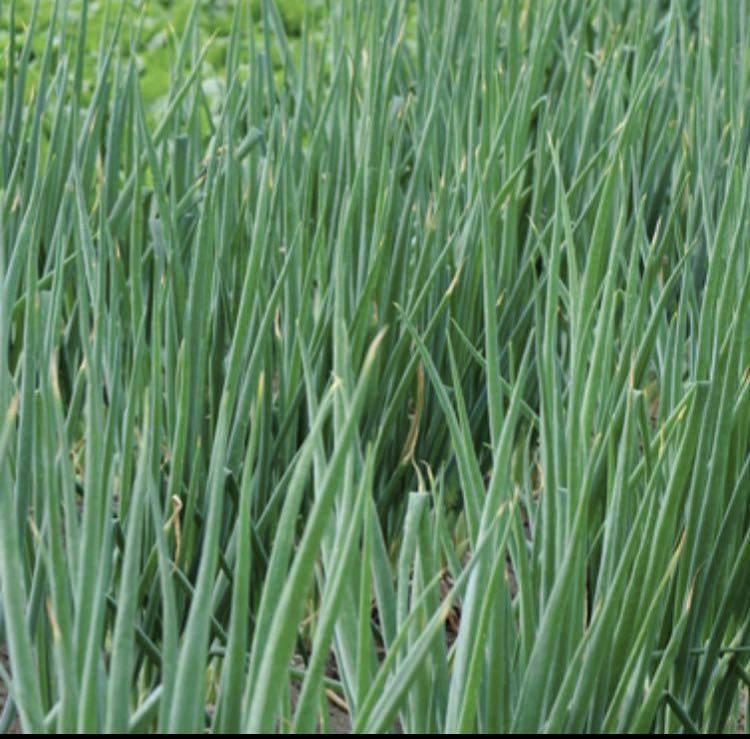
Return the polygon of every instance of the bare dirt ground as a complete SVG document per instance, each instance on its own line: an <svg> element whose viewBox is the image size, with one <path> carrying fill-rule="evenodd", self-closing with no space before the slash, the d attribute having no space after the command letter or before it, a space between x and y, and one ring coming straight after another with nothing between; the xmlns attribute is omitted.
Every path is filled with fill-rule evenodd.
<svg viewBox="0 0 750 739"><path fill-rule="evenodd" d="M0 679L0 715L5 707L7 699L7 687L4 682ZM0 648L0 659L6 671L10 672L10 665L6 646L2 645ZM8 733L13 734L18 734L22 733L20 724L17 717L13 722Z"/></svg>
<svg viewBox="0 0 750 739"><path fill-rule="evenodd" d="M333 702L329 696L328 706L329 710L329 720L330 730L332 734L347 734L351 733L351 724L349 716L347 712ZM300 692L300 685L294 682L291 687L291 702L294 709ZM320 726L317 733L322 733Z"/></svg>

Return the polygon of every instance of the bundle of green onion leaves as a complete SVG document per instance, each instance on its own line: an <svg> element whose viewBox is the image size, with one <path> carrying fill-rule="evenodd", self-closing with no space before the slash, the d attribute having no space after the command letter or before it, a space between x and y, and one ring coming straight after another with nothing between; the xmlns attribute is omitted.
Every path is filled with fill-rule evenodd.
<svg viewBox="0 0 750 739"><path fill-rule="evenodd" d="M215 33L205 21L206 2L155 2L166 21L152 34L151 9L133 0L7 0L0 5L0 605L0 729L30 732L719 732L745 729L750 657L750 4L742 0L325 0L291 26L282 1L224 3L227 22ZM149 68L145 49L161 43L163 68ZM157 96L143 90L157 72L165 82Z"/></svg>

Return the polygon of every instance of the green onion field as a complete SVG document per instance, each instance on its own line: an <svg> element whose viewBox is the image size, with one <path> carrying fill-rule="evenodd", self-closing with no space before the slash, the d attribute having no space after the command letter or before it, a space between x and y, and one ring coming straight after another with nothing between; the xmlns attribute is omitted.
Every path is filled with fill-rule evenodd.
<svg viewBox="0 0 750 739"><path fill-rule="evenodd" d="M4 0L0 4L0 731L67 733L539 733L690 733L747 731L750 635L750 1L738 0Z"/></svg>

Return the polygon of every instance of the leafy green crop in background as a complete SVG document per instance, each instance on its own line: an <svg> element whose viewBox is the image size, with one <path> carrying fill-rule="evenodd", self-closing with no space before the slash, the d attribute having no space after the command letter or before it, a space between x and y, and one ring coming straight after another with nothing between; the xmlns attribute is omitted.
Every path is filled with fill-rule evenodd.
<svg viewBox="0 0 750 739"><path fill-rule="evenodd" d="M531 2L427 0L150 4L60 1L3 3L0 145L0 488L1 681L8 692L0 727L39 731L312 731L346 710L345 727L356 732L725 731L743 726L750 653L750 266L747 5L733 0Z"/></svg>
<svg viewBox="0 0 750 739"><path fill-rule="evenodd" d="M169 93L170 69L176 48L189 22L191 3L184 0L124 0L125 23L140 28L135 44L141 94L146 105L157 103ZM197 19L197 33L202 42L212 41L201 70L203 83L224 79L227 52L235 10L238 5L248 7L256 20L261 17L262 0L244 0L243 4L235 0L214 0L199 3L200 11ZM95 79L99 44L105 26L113 20L107 16L108 5L114 8L116 4L95 0L86 3L86 28L84 68L85 72L84 89L91 93ZM310 30L318 32L325 10L326 0L280 0L276 5L293 49L302 31L306 13ZM59 25L51 27L55 2L39 2L35 34L32 40L32 52L38 60L31 59L28 72L30 84L36 84L39 71L38 59L42 54L48 33L53 35L53 54L65 46L65 40L61 39ZM71 0L66 4L69 21L66 43L75 43L84 10L84 0ZM17 33L23 33L30 19L33 0L16 0L14 26ZM10 14L5 11L0 18L0 44L5 48L9 40ZM122 33L117 42L122 53L127 55L132 39ZM274 66L281 67L280 56L274 53ZM241 65L247 75L247 59ZM262 39L259 29L255 34Z"/></svg>

